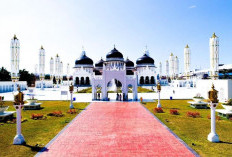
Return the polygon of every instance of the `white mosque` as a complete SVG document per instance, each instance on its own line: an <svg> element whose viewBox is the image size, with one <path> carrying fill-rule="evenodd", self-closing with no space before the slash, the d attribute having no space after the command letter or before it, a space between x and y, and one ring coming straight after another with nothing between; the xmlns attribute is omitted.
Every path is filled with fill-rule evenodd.
<svg viewBox="0 0 232 157"><path fill-rule="evenodd" d="M156 84L157 80L154 59L150 57L148 49L146 50L143 56L137 59L136 65L130 60L128 58L125 60L122 53L120 52L115 48L109 52L106 56L106 60L100 59L94 66L92 59L88 58L84 49L79 59L75 60L75 64L73 77L74 85L79 86L92 86L92 98L93 100L97 99L97 92L99 88L102 96L101 99L104 100L108 100L108 96L107 91L108 93L109 88L115 84L117 88L121 88L122 96L122 100L128 100L128 90L132 89L133 96L133 100L137 100L137 86L153 86Z"/></svg>

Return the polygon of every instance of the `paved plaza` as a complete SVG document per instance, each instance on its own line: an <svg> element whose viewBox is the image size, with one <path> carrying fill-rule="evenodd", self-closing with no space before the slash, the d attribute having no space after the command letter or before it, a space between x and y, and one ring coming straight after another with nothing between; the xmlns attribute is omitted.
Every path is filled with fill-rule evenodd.
<svg viewBox="0 0 232 157"><path fill-rule="evenodd" d="M189 149L180 139L175 136L147 110L142 105L137 102L93 102L88 108L79 115L66 127L47 145L45 150L41 153L36 154L41 157L46 156L94 156L140 156L183 156L181 157L195 156L194 152Z"/></svg>

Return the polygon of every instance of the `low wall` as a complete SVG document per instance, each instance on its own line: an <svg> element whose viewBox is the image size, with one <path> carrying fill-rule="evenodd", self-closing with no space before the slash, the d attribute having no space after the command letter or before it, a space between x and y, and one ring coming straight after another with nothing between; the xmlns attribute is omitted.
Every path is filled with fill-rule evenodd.
<svg viewBox="0 0 232 157"><path fill-rule="evenodd" d="M14 83L10 81L0 81L0 93L12 92L14 89ZM20 86L21 90L26 90L27 88L27 82L25 81L19 81L15 83L17 84L15 85Z"/></svg>
<svg viewBox="0 0 232 157"><path fill-rule="evenodd" d="M212 85L213 83L215 87L215 88L218 92L218 97L219 101L223 102L224 101L229 99L232 98L232 80L197 80L196 86L198 93L200 93L204 98L208 98L208 91L211 89Z"/></svg>

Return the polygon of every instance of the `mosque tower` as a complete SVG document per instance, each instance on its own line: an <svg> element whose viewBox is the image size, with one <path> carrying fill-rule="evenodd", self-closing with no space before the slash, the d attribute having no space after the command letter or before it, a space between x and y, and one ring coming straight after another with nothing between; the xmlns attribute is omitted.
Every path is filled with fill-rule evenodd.
<svg viewBox="0 0 232 157"><path fill-rule="evenodd" d="M171 79L174 79L174 57L173 53L171 53L169 59L169 70Z"/></svg>
<svg viewBox="0 0 232 157"><path fill-rule="evenodd" d="M188 79L190 75L190 63L191 55L190 57L191 53L190 55L190 49L188 45L186 45L186 47L184 49L184 69L186 78Z"/></svg>
<svg viewBox="0 0 232 157"><path fill-rule="evenodd" d="M175 77L178 77L179 73L179 60L177 56L175 57L174 66L174 71Z"/></svg>
<svg viewBox="0 0 232 157"><path fill-rule="evenodd" d="M170 76L169 75L169 63L167 59L166 61L166 77Z"/></svg>
<svg viewBox="0 0 232 157"><path fill-rule="evenodd" d="M19 78L19 65L20 59L19 61L20 49L20 43L17 37L16 36L15 34L14 36L11 40L10 48L11 50L11 77L13 82L17 82L17 81ZM17 90L16 83L14 85L14 91L16 91Z"/></svg>
<svg viewBox="0 0 232 157"><path fill-rule="evenodd" d="M43 82L45 74L45 51L42 45L39 51L39 75L41 82L41 89L43 90L44 89L43 86Z"/></svg>
<svg viewBox="0 0 232 157"><path fill-rule="evenodd" d="M59 71L61 83L63 80L63 62L61 61L59 65L59 70L61 71Z"/></svg>
<svg viewBox="0 0 232 157"><path fill-rule="evenodd" d="M216 37L215 33L213 33L212 37L211 37L209 42L210 50L210 75L212 79L218 79L219 69L218 70L219 60L219 40L217 36Z"/></svg>
<svg viewBox="0 0 232 157"><path fill-rule="evenodd" d="M159 66L159 76L161 79L162 73L162 63L160 61Z"/></svg>
<svg viewBox="0 0 232 157"><path fill-rule="evenodd" d="M59 71L60 64L59 66L60 62L60 58L58 54L57 54L55 58L55 74L54 74L58 85L59 75L59 73L60 69Z"/></svg>
<svg viewBox="0 0 232 157"><path fill-rule="evenodd" d="M50 62L50 79L53 80L54 74L54 61L53 57L51 57Z"/></svg>

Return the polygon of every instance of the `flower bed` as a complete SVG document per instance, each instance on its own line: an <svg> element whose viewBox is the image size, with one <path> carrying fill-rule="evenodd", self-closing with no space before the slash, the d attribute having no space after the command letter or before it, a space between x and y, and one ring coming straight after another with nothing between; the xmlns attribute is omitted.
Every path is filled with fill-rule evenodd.
<svg viewBox="0 0 232 157"><path fill-rule="evenodd" d="M76 114L77 113L76 109L69 109L67 113L70 114Z"/></svg>
<svg viewBox="0 0 232 157"><path fill-rule="evenodd" d="M199 118L200 117L200 113L198 112L191 112L189 111L185 114L189 117L195 118Z"/></svg>
<svg viewBox="0 0 232 157"><path fill-rule="evenodd" d="M216 116L216 120L221 120L221 117L220 116ZM207 118L210 119L211 119L211 115L208 115Z"/></svg>
<svg viewBox="0 0 232 157"><path fill-rule="evenodd" d="M179 113L177 109L171 109L170 112L170 114L175 115L179 115Z"/></svg>
<svg viewBox="0 0 232 157"><path fill-rule="evenodd" d="M46 114L49 116L62 117L65 115L61 112L63 111L53 111L52 113Z"/></svg>
<svg viewBox="0 0 232 157"><path fill-rule="evenodd" d="M154 111L156 113L164 113L163 109L161 108L155 108Z"/></svg>
<svg viewBox="0 0 232 157"><path fill-rule="evenodd" d="M42 120L47 118L42 114L37 113L39 114L32 113L34 114L31 114L31 119L36 120Z"/></svg>

